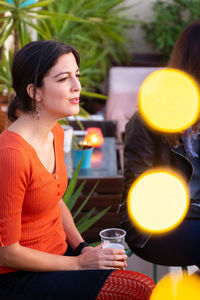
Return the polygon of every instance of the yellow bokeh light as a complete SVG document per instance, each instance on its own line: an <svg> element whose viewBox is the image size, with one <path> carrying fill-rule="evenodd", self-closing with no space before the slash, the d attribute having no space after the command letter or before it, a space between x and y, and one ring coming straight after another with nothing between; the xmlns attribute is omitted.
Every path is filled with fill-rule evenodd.
<svg viewBox="0 0 200 300"><path fill-rule="evenodd" d="M199 300L200 298L200 279L198 275L196 275L188 276L185 272L183 275L179 273L171 273L173 274L168 274L160 280L160 281L154 289L152 294L150 298L150 300Z"/></svg>
<svg viewBox="0 0 200 300"><path fill-rule="evenodd" d="M168 132L179 132L184 130L194 124L199 116L200 108L200 100L199 87L195 80L183 71L168 68L156 71L151 74L145 79L140 88L139 95L139 110L142 116L149 126L159 131Z"/></svg>
<svg viewBox="0 0 200 300"><path fill-rule="evenodd" d="M128 203L128 211L130 219L142 230L154 233L159 233L171 230L181 222L186 214L189 204L189 196L187 187L183 179L172 171L155 169L144 173L134 182L129 191L127 205Z"/></svg>

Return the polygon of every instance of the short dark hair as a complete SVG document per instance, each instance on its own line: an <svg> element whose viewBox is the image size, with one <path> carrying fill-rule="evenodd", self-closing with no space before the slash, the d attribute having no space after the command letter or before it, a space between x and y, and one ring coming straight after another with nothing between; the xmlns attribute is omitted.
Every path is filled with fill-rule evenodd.
<svg viewBox="0 0 200 300"><path fill-rule="evenodd" d="M12 121L16 120L17 118L16 112L18 109L24 112L34 112L36 106L35 97L31 98L29 96L26 89L27 89L28 84L32 83L36 87L42 87L43 83L43 79L49 71L56 63L60 56L68 53L72 53L76 60L78 67L80 63L80 58L79 54L77 50L71 46L63 43L50 40L42 40L40 41L34 41L27 44L19 50L14 58L12 66L12 86L15 91L16 95L11 102L8 109L8 118Z"/></svg>

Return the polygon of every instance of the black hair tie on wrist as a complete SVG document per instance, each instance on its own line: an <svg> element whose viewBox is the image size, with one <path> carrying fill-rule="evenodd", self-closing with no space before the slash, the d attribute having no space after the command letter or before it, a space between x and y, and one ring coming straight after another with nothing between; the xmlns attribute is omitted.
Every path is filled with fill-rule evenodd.
<svg viewBox="0 0 200 300"><path fill-rule="evenodd" d="M83 248L88 246L90 245L86 242L82 242L75 248L74 252L76 256L80 255Z"/></svg>

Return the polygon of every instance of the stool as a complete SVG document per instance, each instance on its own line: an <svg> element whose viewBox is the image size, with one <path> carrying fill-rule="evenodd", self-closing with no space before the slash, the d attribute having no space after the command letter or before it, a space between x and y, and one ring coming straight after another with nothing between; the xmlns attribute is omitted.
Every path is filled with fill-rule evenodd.
<svg viewBox="0 0 200 300"><path fill-rule="evenodd" d="M104 300L115 299L122 299L143 300L149 300L152 292L155 286L155 284L151 278L143 274L138 272L125 270L115 270L107 279L104 284L99 293L96 299L99 300L106 299Z"/></svg>

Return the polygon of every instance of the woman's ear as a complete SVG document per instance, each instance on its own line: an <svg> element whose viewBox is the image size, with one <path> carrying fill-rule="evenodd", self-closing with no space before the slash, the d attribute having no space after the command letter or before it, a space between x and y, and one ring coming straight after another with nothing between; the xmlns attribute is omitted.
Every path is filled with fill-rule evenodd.
<svg viewBox="0 0 200 300"><path fill-rule="evenodd" d="M27 92L30 98L33 99L34 99L35 96L35 100L38 102L41 102L41 97L37 91L37 90L34 85L35 84L28 84L27 88Z"/></svg>

